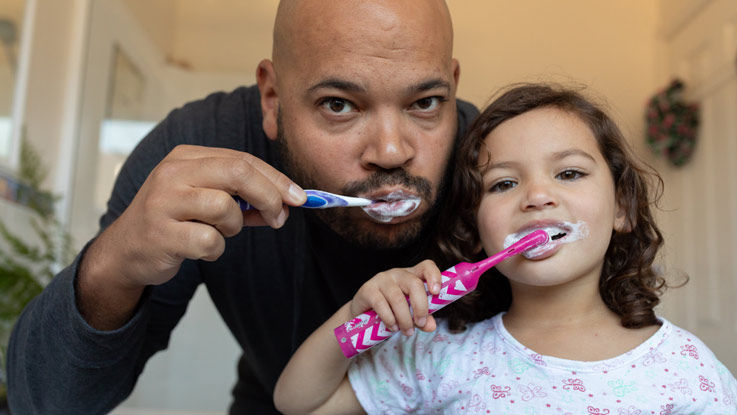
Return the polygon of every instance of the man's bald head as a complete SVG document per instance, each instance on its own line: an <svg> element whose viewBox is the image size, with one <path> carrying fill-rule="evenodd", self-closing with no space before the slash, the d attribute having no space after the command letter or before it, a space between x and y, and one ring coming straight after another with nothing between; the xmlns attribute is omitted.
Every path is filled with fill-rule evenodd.
<svg viewBox="0 0 737 415"><path fill-rule="evenodd" d="M379 247L401 246L417 237L435 210L457 130L456 93L460 70L459 64L452 56L453 31L447 6L442 0L281 0L275 24L273 58L260 62L257 72L263 117L263 128L267 136L279 143L286 172L300 185L350 195L362 194L373 199L395 192L421 197L424 203L410 215L395 218L389 223L376 221L359 209L341 209L314 213L337 234L366 246Z"/></svg>
<svg viewBox="0 0 737 415"><path fill-rule="evenodd" d="M330 49L354 47L364 42L384 42L387 50L420 49L430 50L448 62L452 59L453 33L450 14L444 0L340 0L282 0L279 5L275 21L272 58L277 73L280 68L299 64L302 58L316 59L315 52L330 53Z"/></svg>

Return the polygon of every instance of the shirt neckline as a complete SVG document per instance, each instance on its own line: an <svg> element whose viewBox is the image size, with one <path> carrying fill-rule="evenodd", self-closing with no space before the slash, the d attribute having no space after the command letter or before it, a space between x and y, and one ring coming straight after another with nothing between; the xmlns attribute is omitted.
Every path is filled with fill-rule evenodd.
<svg viewBox="0 0 737 415"><path fill-rule="evenodd" d="M604 370L611 370L619 367L631 365L636 360L658 349L672 331L672 324L664 318L658 316L658 320L662 323L660 328L646 340L631 350L617 356L607 359L596 361L578 361L540 354L522 344L507 331L502 318L505 313L501 312L492 318L492 323L502 339L518 354L528 361L536 365L573 371L586 372L600 372Z"/></svg>

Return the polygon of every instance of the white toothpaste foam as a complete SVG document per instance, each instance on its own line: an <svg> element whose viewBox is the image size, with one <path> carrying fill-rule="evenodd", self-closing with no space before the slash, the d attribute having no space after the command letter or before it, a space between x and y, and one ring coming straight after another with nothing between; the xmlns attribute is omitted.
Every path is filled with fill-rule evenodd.
<svg viewBox="0 0 737 415"><path fill-rule="evenodd" d="M538 228L544 230L551 238L548 243L533 248L522 253L522 255L529 259L542 255L559 245L573 242L585 238L589 236L589 230L587 224L582 221L574 223L568 222L564 222L557 226L549 226ZM538 229L531 229L531 230L513 234L507 235L503 245L505 249L524 237ZM566 236L553 240L552 237L563 232Z"/></svg>
<svg viewBox="0 0 737 415"><path fill-rule="evenodd" d="M412 195L407 195L402 191L397 191L391 193L384 198L385 200L373 203L370 205L362 207L365 212L374 219L381 222L389 222L395 218L409 215L417 209L421 204L421 200L418 196Z"/></svg>

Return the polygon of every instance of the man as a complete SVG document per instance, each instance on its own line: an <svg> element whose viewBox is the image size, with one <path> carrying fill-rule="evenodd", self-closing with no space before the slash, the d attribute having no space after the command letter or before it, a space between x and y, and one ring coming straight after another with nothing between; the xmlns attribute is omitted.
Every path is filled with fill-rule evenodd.
<svg viewBox="0 0 737 415"><path fill-rule="evenodd" d="M116 182L98 237L89 243L72 266L61 272L40 296L31 303L15 328L9 354L10 409L19 414L82 414L107 412L128 395L149 356L167 347L170 334L199 283L204 283L221 315L243 349L230 414L275 413L271 396L278 375L297 346L374 274L388 268L411 265L428 255L432 220L437 220L437 206L454 141L477 111L469 104L455 102L460 65L452 57L452 29L448 9L442 0L282 0L276 16L272 60L264 60L257 67L258 88L240 88L228 94L216 94L172 112L131 154ZM378 199L398 190L423 200L415 213L386 222L375 221L358 207L313 211L293 207L306 201L302 187ZM232 195L248 200L258 210L241 212Z"/></svg>

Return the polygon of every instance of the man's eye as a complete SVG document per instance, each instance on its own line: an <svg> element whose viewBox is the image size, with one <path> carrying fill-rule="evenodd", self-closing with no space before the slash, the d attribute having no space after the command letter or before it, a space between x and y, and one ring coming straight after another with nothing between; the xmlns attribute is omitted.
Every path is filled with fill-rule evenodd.
<svg viewBox="0 0 737 415"><path fill-rule="evenodd" d="M332 113L339 114L346 114L354 110L354 107L352 103L344 99L331 97L332 98L327 98L320 102L320 106Z"/></svg>
<svg viewBox="0 0 737 415"><path fill-rule="evenodd" d="M412 108L413 109L424 111L431 111L437 109L442 101L444 101L443 97L437 96L428 97L424 98L418 100L413 103Z"/></svg>
<svg viewBox="0 0 737 415"><path fill-rule="evenodd" d="M582 177L586 176L587 175L583 172L576 170L572 169L568 169L561 172L556 176L558 179L571 181L569 180L575 180Z"/></svg>
<svg viewBox="0 0 737 415"><path fill-rule="evenodd" d="M517 186L517 183L512 180L504 180L497 182L492 185L489 190L490 192L495 193L503 192L507 190L511 189Z"/></svg>

